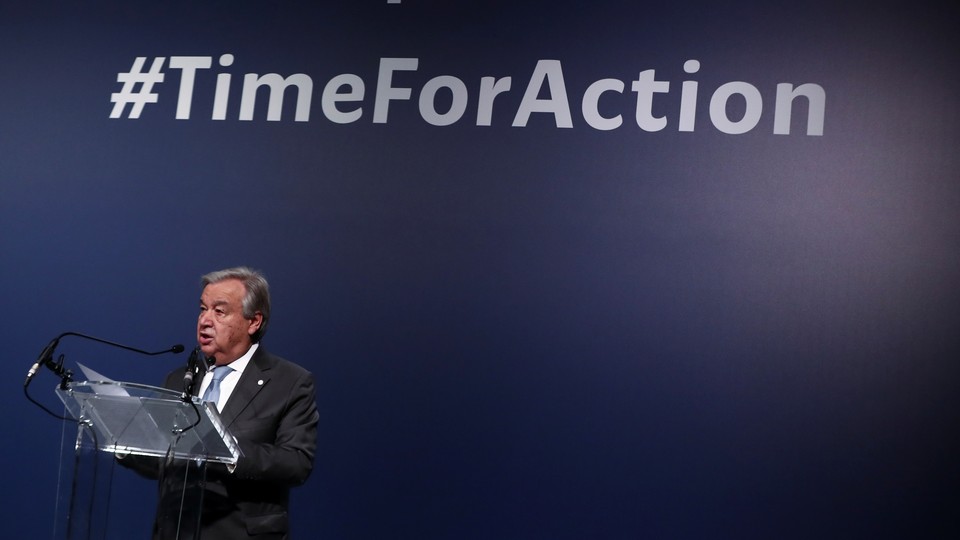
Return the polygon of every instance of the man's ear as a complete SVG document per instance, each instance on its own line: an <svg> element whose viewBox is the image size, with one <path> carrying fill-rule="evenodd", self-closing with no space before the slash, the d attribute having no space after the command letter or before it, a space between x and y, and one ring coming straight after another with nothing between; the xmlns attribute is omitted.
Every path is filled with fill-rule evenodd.
<svg viewBox="0 0 960 540"><path fill-rule="evenodd" d="M263 321L263 317L262 313L258 311L255 314L253 318L248 320L249 322L247 331L249 335L253 335L259 330L261 326Z"/></svg>

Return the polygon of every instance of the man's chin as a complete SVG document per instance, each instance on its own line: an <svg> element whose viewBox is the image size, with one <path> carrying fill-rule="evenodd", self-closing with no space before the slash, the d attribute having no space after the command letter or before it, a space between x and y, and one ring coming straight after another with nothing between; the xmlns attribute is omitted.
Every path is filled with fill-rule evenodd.
<svg viewBox="0 0 960 540"><path fill-rule="evenodd" d="M201 343L200 346L200 350L204 355L207 358L212 360L216 355L217 351L216 347L211 344L205 345Z"/></svg>

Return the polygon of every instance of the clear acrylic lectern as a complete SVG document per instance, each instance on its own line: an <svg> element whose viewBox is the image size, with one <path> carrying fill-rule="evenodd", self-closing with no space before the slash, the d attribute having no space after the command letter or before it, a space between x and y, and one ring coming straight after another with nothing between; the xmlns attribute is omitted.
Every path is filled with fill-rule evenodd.
<svg viewBox="0 0 960 540"><path fill-rule="evenodd" d="M124 382L70 381L55 390L70 415L78 421L74 455L64 457L72 461L69 485L62 485L58 500L62 501L67 511L60 537L71 540L141 537L132 531L111 530L111 502L114 464L119 464L160 482L155 537L185 540L198 540L203 490L208 464L235 465L241 454L235 439L224 426L214 405L169 389Z"/></svg>

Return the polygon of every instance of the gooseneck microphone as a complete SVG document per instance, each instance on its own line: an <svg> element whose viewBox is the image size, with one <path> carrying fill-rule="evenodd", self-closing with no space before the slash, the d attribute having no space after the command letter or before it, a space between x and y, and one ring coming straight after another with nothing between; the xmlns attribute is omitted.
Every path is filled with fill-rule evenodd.
<svg viewBox="0 0 960 540"><path fill-rule="evenodd" d="M67 336L73 336L97 342L137 353L151 356L169 353L177 354L184 351L184 347L181 343L164 350L151 352L88 335L76 332L64 332L52 340L41 352L37 360L28 371L24 384L24 388L27 387L41 366L46 366L59 376L65 380L70 377L69 371L65 370L63 366L62 356L59 362L53 360L53 354L61 339Z"/></svg>

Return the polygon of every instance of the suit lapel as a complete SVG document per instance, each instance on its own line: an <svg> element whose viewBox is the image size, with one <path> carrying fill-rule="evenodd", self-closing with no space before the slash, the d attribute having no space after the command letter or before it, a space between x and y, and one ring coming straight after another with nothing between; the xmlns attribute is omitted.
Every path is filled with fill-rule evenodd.
<svg viewBox="0 0 960 540"><path fill-rule="evenodd" d="M269 381L269 371L272 366L271 358L260 345L244 370L241 377L221 413L221 417L225 426L229 427L243 412L247 408Z"/></svg>

